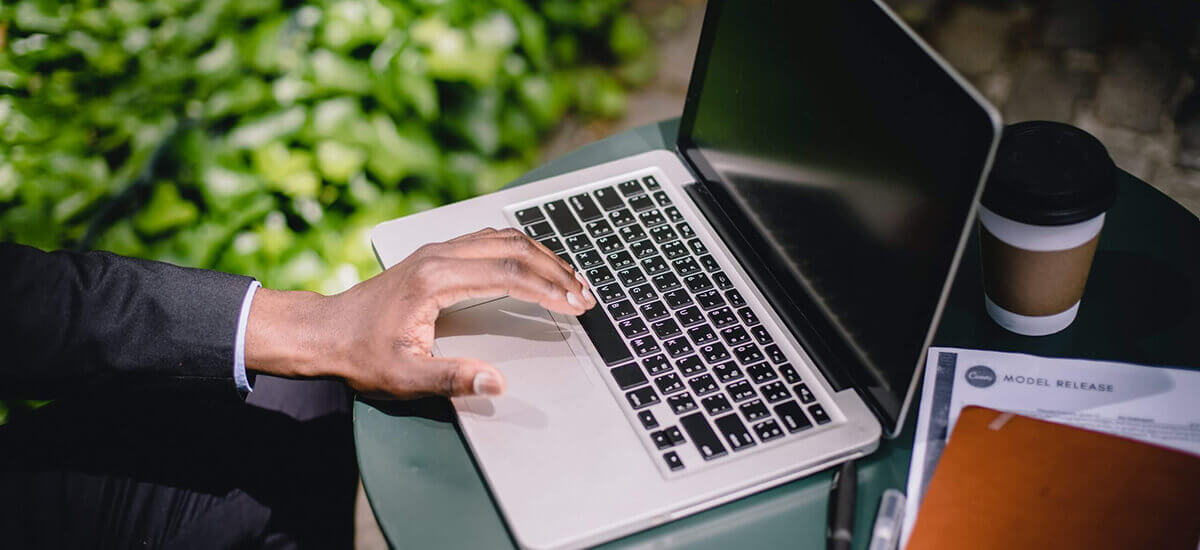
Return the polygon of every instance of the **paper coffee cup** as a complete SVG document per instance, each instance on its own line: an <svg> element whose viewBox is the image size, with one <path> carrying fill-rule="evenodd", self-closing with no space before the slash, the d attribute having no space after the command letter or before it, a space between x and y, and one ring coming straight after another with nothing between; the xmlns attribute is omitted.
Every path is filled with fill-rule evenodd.
<svg viewBox="0 0 1200 550"><path fill-rule="evenodd" d="M979 213L979 230L986 310L994 321L1014 333L1032 336L1050 335L1068 327L1077 315L1107 211L1114 201L1116 188L1115 166L1100 142L1082 130L1060 123L1037 121L1010 125L1005 130Z"/></svg>

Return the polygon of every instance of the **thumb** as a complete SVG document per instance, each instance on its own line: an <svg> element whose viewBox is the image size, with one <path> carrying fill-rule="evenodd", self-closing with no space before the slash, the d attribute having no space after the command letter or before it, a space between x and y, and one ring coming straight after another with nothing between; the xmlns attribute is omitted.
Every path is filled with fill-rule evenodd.
<svg viewBox="0 0 1200 550"><path fill-rule="evenodd" d="M505 379L495 367L484 361L471 358L448 358L432 357L424 360L419 371L423 374L417 382L421 389L432 393L449 397L474 395L497 396L503 393L506 386Z"/></svg>

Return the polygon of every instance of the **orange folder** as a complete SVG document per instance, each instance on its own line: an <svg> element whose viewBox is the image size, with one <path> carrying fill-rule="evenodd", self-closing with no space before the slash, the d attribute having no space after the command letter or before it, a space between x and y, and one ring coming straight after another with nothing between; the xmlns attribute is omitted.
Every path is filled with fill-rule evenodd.
<svg viewBox="0 0 1200 550"><path fill-rule="evenodd" d="M1155 445L979 407L964 408L930 481L907 549L1116 549L1197 550L1200 546L1200 457Z"/></svg>

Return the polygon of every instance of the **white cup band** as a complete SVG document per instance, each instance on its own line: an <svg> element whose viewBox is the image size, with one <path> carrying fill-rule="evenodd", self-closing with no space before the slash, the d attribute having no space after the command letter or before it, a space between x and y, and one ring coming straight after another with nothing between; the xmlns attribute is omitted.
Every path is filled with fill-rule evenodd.
<svg viewBox="0 0 1200 550"><path fill-rule="evenodd" d="M1030 316L1018 314L1007 310L996 304L985 294L985 308L990 317L998 324L1010 331L1027 336L1042 336L1056 333L1068 327L1076 318L1080 304L1078 301L1065 311L1059 313L1043 316Z"/></svg>
<svg viewBox="0 0 1200 550"><path fill-rule="evenodd" d="M1078 223L1058 226L1039 226L1015 221L995 213L980 204L979 213L980 222L990 233L1011 246L1032 251L1055 251L1075 248L1093 239L1101 230L1105 217L1104 212L1090 219Z"/></svg>

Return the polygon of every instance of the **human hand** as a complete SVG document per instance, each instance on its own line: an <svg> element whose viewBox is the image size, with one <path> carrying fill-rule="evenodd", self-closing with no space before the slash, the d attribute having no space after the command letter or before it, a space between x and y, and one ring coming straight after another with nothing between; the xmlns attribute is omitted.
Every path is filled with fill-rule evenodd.
<svg viewBox="0 0 1200 550"><path fill-rule="evenodd" d="M431 356L435 322L441 309L466 299L508 295L563 314L578 315L597 304L584 278L551 252L516 229L497 230L488 228L444 242L428 244L384 272L335 296L259 289L252 303L246 338L246 365L255 371L294 377L338 376L362 394L380 398L411 398L429 395L499 395L505 388L504 378L495 367L475 358L443 358Z"/></svg>

